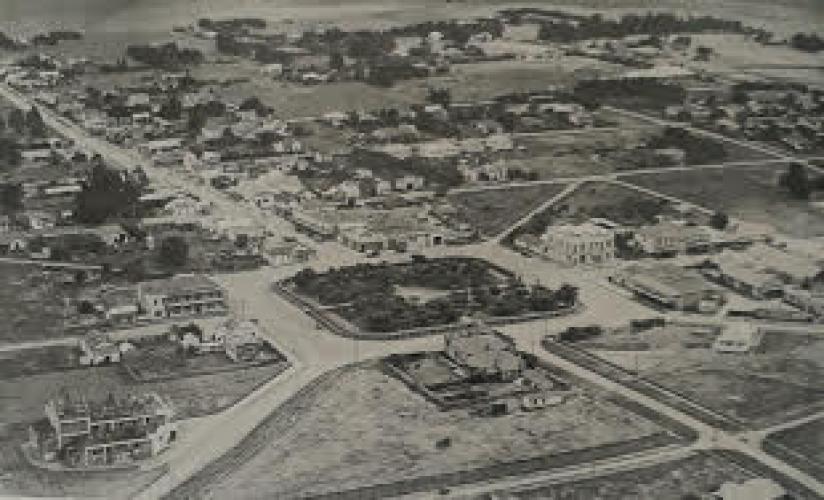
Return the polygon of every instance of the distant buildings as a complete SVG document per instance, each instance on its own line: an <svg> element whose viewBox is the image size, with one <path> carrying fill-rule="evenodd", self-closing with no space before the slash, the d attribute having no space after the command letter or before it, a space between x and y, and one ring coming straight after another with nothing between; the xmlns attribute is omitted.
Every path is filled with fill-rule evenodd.
<svg viewBox="0 0 824 500"><path fill-rule="evenodd" d="M138 396L116 397L112 395L107 399L93 402L83 399L76 401L66 397L50 400L45 407L47 425L31 429L31 442L47 460L59 457L66 463L73 466L102 466L127 463L157 455L168 447L176 438L177 428L173 421L174 414L170 405L155 392Z"/></svg>
<svg viewBox="0 0 824 500"><path fill-rule="evenodd" d="M213 280L201 275L179 275L171 278L145 282L138 284L138 300L142 308L150 318L168 318L220 314L225 313L227 308L225 293Z"/></svg>

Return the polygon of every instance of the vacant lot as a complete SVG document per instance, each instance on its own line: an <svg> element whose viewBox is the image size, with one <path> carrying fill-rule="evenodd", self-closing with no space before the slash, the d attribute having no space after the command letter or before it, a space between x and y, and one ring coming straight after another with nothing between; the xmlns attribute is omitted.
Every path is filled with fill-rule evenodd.
<svg viewBox="0 0 824 500"><path fill-rule="evenodd" d="M519 136L517 142L519 146L523 146L526 150L513 153L507 160L507 165L511 168L520 168L524 170L537 172L540 178L545 179L605 174L616 170L608 161L604 161L604 155L616 151L624 151L638 146L644 138L651 136L657 128L641 126L636 128L616 128L589 130L555 131Z"/></svg>
<svg viewBox="0 0 824 500"><path fill-rule="evenodd" d="M482 234L490 236L499 234L533 210L562 191L566 186L562 184L546 184L530 186L488 190L452 194L448 195L450 203L458 209L460 219L479 229Z"/></svg>
<svg viewBox="0 0 824 500"><path fill-rule="evenodd" d="M249 393L258 386L282 372L285 368L284 362L265 366L158 382L144 383L134 383L124 372L121 366L93 367L44 372L0 380L0 423L28 423L43 417L43 408L45 403L65 390L74 393L87 394L91 397L104 397L109 393L130 393L157 392L171 401L179 418L190 418L220 411L231 405Z"/></svg>
<svg viewBox="0 0 824 500"><path fill-rule="evenodd" d="M45 278L36 266L0 263L0 281L3 285L0 289L0 316L4 319L0 324L0 343L22 342L66 335L64 328L64 299L67 295L66 289Z"/></svg>
<svg viewBox="0 0 824 500"><path fill-rule="evenodd" d="M818 419L791 429L779 432L770 436L765 447L768 451L809 472L819 478L824 478L824 419Z"/></svg>
<svg viewBox="0 0 824 500"><path fill-rule="evenodd" d="M824 339L804 334L784 332L768 332L765 337L762 352L744 355L717 353L706 345L712 342L712 336L701 328L694 332L680 327L676 333L670 326L639 335L639 340L648 344L646 349L638 349L634 351L594 349L590 351L630 370L638 370L643 376L691 398L712 409L756 427L787 420L804 413L824 400L824 393L818 381L824 373Z"/></svg>
<svg viewBox="0 0 824 500"><path fill-rule="evenodd" d="M337 491L370 484L378 480L382 482L484 466L500 462L596 446L610 442L623 441L654 433L660 430L657 426L596 396L584 393L557 407L543 411L492 418L472 417L465 411L442 412L405 387L402 383L372 368L358 368L349 370L292 419L291 428L227 475L216 475L221 478L197 496L209 498L257 498L264 497L292 498L314 492ZM436 447L435 442L449 438L450 445Z"/></svg>
<svg viewBox="0 0 824 500"><path fill-rule="evenodd" d="M732 216L759 223L769 224L781 232L801 238L824 236L824 211L810 202L792 200L786 192L777 185L779 176L786 168L782 166L769 166L736 167L714 170L704 170L688 172L673 172L624 178L629 182L653 189L711 209L723 211Z"/></svg>
<svg viewBox="0 0 824 500"><path fill-rule="evenodd" d="M671 203L624 186L606 182L586 182L571 194L552 206L537 214L518 230L514 236L526 234L541 235L548 226L563 223L581 223L593 218L604 218L623 225L638 226L653 223L658 215L675 214L675 209Z"/></svg>
<svg viewBox="0 0 824 500"><path fill-rule="evenodd" d="M688 458L641 469L612 474L594 479L548 486L525 491L508 493L519 499L582 499L597 498L601 500L621 500L630 498L638 500L654 500L699 498L714 491L722 484L729 481L739 483L758 476L748 470L737 465L724 457L711 453L700 453Z"/></svg>

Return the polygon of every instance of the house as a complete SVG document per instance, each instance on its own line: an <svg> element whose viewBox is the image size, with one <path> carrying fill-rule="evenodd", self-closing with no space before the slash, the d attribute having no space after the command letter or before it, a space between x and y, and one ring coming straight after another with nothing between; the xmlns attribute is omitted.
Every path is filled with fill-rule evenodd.
<svg viewBox="0 0 824 500"><path fill-rule="evenodd" d="M704 250L709 247L710 237L703 228L669 221L665 221L649 226L644 226L635 231L635 240L639 248L647 255L658 255L679 254L691 251Z"/></svg>
<svg viewBox="0 0 824 500"><path fill-rule="evenodd" d="M163 153L173 152L179 150L183 145L183 140L180 138L169 138L165 139L161 139L149 141L143 144L138 147L139 151L144 155L153 156Z"/></svg>
<svg viewBox="0 0 824 500"><path fill-rule="evenodd" d="M150 318L168 318L222 314L226 312L227 308L225 292L212 280L202 275L178 275L171 278L144 282L138 284L138 303Z"/></svg>
<svg viewBox="0 0 824 500"><path fill-rule="evenodd" d="M713 344L713 348L716 352L723 353L748 353L756 351L761 345L763 339L764 333L756 327L748 323L730 323L716 339Z"/></svg>
<svg viewBox="0 0 824 500"><path fill-rule="evenodd" d="M226 334L224 338L224 349L227 356L234 362L245 362L254 361L257 357L262 347L263 342L257 335L257 329L242 326L252 324L246 321L243 325L239 325L234 329Z"/></svg>
<svg viewBox="0 0 824 500"><path fill-rule="evenodd" d="M764 270L752 262L738 255L725 252L713 260L717 267L703 270L705 276L743 295L756 299L767 299L781 297L784 293L785 284L779 277Z"/></svg>
<svg viewBox="0 0 824 500"><path fill-rule="evenodd" d="M277 266L301 263L305 263L316 255L316 251L296 241L287 241L283 239L273 238L266 239L262 246L262 252L269 257L270 263Z"/></svg>
<svg viewBox="0 0 824 500"><path fill-rule="evenodd" d="M753 478L740 483L726 482L721 485L717 491L712 494L714 499L721 500L788 500L791 498L785 489L771 479L765 478Z"/></svg>
<svg viewBox="0 0 824 500"><path fill-rule="evenodd" d="M470 378L511 382L520 377L526 368L525 360L518 354L513 345L500 335L482 325L469 325L465 328L448 332L444 336L444 347L446 355L460 366L468 371Z"/></svg>
<svg viewBox="0 0 824 500"><path fill-rule="evenodd" d="M724 300L724 296L716 287L709 283L696 271L665 263L657 263L643 266L635 264L627 266L610 276L609 280L631 291L639 297L672 309L705 312L716 312Z"/></svg>
<svg viewBox="0 0 824 500"><path fill-rule="evenodd" d="M579 225L568 225L550 226L540 238L542 253L552 260L573 266L584 264L603 264L611 262L615 259L615 236L613 231L590 223L586 223Z"/></svg>
<svg viewBox="0 0 824 500"><path fill-rule="evenodd" d="M80 364L86 366L95 366L113 363L119 363L121 360L121 350L119 345L111 340L108 335L98 332L91 332L80 341L80 345L81 355L79 359Z"/></svg>
<svg viewBox="0 0 824 500"><path fill-rule="evenodd" d="M45 413L48 427L40 430L30 429L31 443L46 458L61 457L69 466L103 466L126 463L155 456L167 449L176 438L177 426L173 421L174 413L170 404L156 393L148 393L144 395L119 397L111 395L106 399L98 401L89 401L85 398L73 399L66 395L60 398L50 400L45 406Z"/></svg>
<svg viewBox="0 0 824 500"><path fill-rule="evenodd" d="M194 332L186 332L178 339L184 347L192 348L199 353L216 352L223 352L233 361L253 361L257 356L265 342L258 336L259 328L254 321L240 321L233 319L228 319L215 327L202 329L197 336Z"/></svg>
<svg viewBox="0 0 824 500"><path fill-rule="evenodd" d="M404 175L394 180L394 185L396 190L401 191L413 191L420 190L424 188L426 182L424 178L420 176L412 175Z"/></svg>

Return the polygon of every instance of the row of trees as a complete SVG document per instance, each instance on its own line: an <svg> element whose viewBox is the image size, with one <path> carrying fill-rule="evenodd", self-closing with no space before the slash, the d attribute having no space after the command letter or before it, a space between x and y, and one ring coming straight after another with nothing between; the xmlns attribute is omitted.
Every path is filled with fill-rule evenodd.
<svg viewBox="0 0 824 500"><path fill-rule="evenodd" d="M43 119L39 111L35 106L25 112L17 108L10 111L6 118L0 115L0 133L7 130L18 136L27 134L36 137L45 137L47 128Z"/></svg>
<svg viewBox="0 0 824 500"><path fill-rule="evenodd" d="M651 78L620 78L618 79L592 80L583 80L577 83L573 91L572 97L578 102L590 109L594 109L606 102L618 101L626 99L640 100L655 108L663 108L670 105L678 105L683 103L686 97L686 92L682 86L659 81Z"/></svg>
<svg viewBox="0 0 824 500"><path fill-rule="evenodd" d="M138 62L154 68L177 68L183 66L201 64L205 59L203 53L196 49L186 48L180 48L172 42L158 46L146 45L134 45L127 47L126 55L132 59Z"/></svg>
<svg viewBox="0 0 824 500"><path fill-rule="evenodd" d="M628 14L618 19L609 19L600 14L589 16L581 16L572 20L564 20L541 23L538 39L562 43L567 43L596 38L620 38L637 35L668 35L678 33L699 33L711 31L718 31L753 34L757 31L744 26L740 21L731 21L707 16L683 18L671 13L648 13L644 15Z"/></svg>
<svg viewBox="0 0 824 500"><path fill-rule="evenodd" d="M807 34L805 33L797 33L790 38L789 42L790 46L798 50L815 53L824 51L824 38L814 33Z"/></svg>

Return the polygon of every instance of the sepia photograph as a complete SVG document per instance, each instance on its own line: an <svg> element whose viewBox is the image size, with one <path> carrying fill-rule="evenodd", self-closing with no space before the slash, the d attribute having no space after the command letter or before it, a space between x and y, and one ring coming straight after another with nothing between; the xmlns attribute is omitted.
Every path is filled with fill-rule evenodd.
<svg viewBox="0 0 824 500"><path fill-rule="evenodd" d="M824 0L0 0L0 500L68 499L137 500L824 500Z"/></svg>

